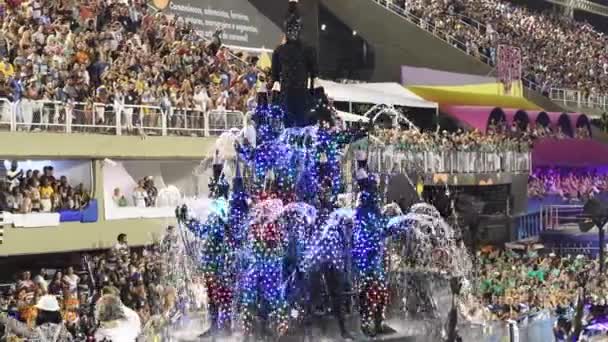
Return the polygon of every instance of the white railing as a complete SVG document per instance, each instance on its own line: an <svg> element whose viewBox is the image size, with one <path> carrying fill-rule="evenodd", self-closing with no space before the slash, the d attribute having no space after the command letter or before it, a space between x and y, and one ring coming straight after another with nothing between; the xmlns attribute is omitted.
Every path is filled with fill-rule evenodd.
<svg viewBox="0 0 608 342"><path fill-rule="evenodd" d="M490 56L485 55L478 52L467 49L467 44L453 37L450 33L444 32L435 25L435 23L416 16L408 10L398 6L391 1L383 0L371 0L413 23L424 30L430 33L437 38L447 43L473 57L491 66L495 64ZM553 101L561 102L567 106L573 106L583 108L593 108L608 109L608 96L604 95L589 95L579 90L575 90L549 87L545 89L528 79L524 79L524 84L529 88L544 93ZM486 32L486 26L475 19L466 16L458 13L459 22L480 31Z"/></svg>
<svg viewBox="0 0 608 342"><path fill-rule="evenodd" d="M583 108L593 108L604 109L604 110L608 108L608 96L604 95L594 94L589 94L576 90L567 89L551 88L549 96L551 100L562 103L567 106L573 106Z"/></svg>
<svg viewBox="0 0 608 342"><path fill-rule="evenodd" d="M547 1L561 6L568 7L572 7L579 10L584 11L602 16L608 16L608 7L592 1L584 0L577 0L573 1L567 0L547 0Z"/></svg>
<svg viewBox="0 0 608 342"><path fill-rule="evenodd" d="M499 172L522 173L529 173L531 165L531 153L527 152L503 151L492 152L448 150L444 151L419 151L411 150L395 151L385 148L370 148L369 153L369 166L372 171L380 173L407 173L419 171L434 173L495 173Z"/></svg>
<svg viewBox="0 0 608 342"><path fill-rule="evenodd" d="M121 135L127 134L164 136L169 135L192 136L216 136L233 128L242 129L246 124L246 117L241 111L217 110L203 111L199 109L175 107L166 108L150 105L136 105L68 102L24 99L14 102L4 98L0 98L0 130L9 131L77 133L91 133Z"/></svg>
<svg viewBox="0 0 608 342"><path fill-rule="evenodd" d="M0 98L0 130L12 130L13 121L12 114L11 106L11 102L6 99Z"/></svg>

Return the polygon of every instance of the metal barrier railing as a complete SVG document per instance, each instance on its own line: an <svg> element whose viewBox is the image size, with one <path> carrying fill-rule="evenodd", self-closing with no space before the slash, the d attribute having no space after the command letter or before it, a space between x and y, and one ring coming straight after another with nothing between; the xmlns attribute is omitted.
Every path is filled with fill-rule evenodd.
<svg viewBox="0 0 608 342"><path fill-rule="evenodd" d="M7 130L11 130L13 125L13 120L12 116L11 103L8 99L0 98L0 131Z"/></svg>
<svg viewBox="0 0 608 342"><path fill-rule="evenodd" d="M534 213L526 214L521 216L517 218L517 229L516 240L522 240L527 239L539 236L543 229L542 221L543 222L542 216L542 212L536 212Z"/></svg>
<svg viewBox="0 0 608 342"><path fill-rule="evenodd" d="M34 132L91 133L119 135L128 134L145 134L162 136L171 135L194 136L216 136L233 128L242 129L246 124L246 117L241 111L217 110L203 111L199 109L176 107L165 108L149 105L131 105L118 103L110 104L89 102L85 103L22 99L18 101L12 102L4 98L0 98L0 130Z"/></svg>
<svg viewBox="0 0 608 342"><path fill-rule="evenodd" d="M553 230L577 224L580 220L580 216L583 210L583 205L548 205L541 207L540 211L526 214L517 217L516 238L520 240L536 237L546 230Z"/></svg>
<svg viewBox="0 0 608 342"><path fill-rule="evenodd" d="M551 205L549 206L543 206L541 209L541 214L543 218L543 223L544 229L548 230L552 230L557 229L566 225L573 224L577 224L580 220L580 216L583 210L583 205Z"/></svg>
<svg viewBox="0 0 608 342"><path fill-rule="evenodd" d="M509 151L499 152L470 152L453 150L449 151L427 151L401 150L395 151L390 148L372 148L369 152L369 165L372 172L385 173L409 173L418 171L436 173L494 173L498 172L529 173L531 164L531 154L527 152L513 152Z"/></svg>
<svg viewBox="0 0 608 342"><path fill-rule="evenodd" d="M216 110L209 113L207 117L207 124L208 130L210 135L220 135L224 131L223 127L240 127L234 125L244 120L245 118L242 113L238 112L221 110ZM239 126L241 127L245 124L243 123Z"/></svg>
<svg viewBox="0 0 608 342"><path fill-rule="evenodd" d="M599 253L599 247L594 246L590 243L579 243L562 242L558 243L552 243L549 245L545 244L545 248L546 250L561 256L567 256L586 255L592 257L596 257Z"/></svg>

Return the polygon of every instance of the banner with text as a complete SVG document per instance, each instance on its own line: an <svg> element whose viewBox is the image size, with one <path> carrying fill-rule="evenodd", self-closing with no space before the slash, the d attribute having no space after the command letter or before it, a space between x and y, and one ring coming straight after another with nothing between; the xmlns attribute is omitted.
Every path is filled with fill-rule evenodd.
<svg viewBox="0 0 608 342"><path fill-rule="evenodd" d="M173 0L169 5L169 10L174 14L193 24L199 34L207 38L211 37L218 27L223 28L223 44L247 48L259 48L272 49L281 42L282 29L262 13L248 0Z"/></svg>

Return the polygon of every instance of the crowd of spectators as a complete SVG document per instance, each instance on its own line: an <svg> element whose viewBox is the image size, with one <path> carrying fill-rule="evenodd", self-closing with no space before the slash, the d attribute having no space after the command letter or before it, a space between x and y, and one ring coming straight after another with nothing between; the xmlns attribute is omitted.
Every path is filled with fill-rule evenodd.
<svg viewBox="0 0 608 342"><path fill-rule="evenodd" d="M138 127L160 127L160 115L168 114L167 125L171 128L203 128L203 113L211 109L246 111L247 100L254 98L258 75L255 58L242 55L232 55L228 49L221 46L220 30L208 42L199 37L191 25L180 18L156 11L143 0L116 1L106 0L91 0L75 3L66 0L52 1L4 1L0 15L0 97L10 100L21 128L28 130L50 124L64 123L68 111L76 125L114 125L119 116L123 127L128 133ZM41 104L35 100L59 101L65 105L59 110L50 104ZM157 106L160 110L137 109L127 105ZM188 108L171 112L169 108ZM107 110L113 111L116 115L105 115Z"/></svg>
<svg viewBox="0 0 608 342"><path fill-rule="evenodd" d="M153 177L149 176L138 181L137 186L133 189L132 196L132 202L129 202L122 192L120 188L115 188L113 194L112 199L116 206L121 207L135 206L139 208L156 207L159 193L157 188L154 183Z"/></svg>
<svg viewBox="0 0 608 342"><path fill-rule="evenodd" d="M46 295L51 295L58 299L64 324L72 337L82 341L94 336L100 341L100 325L95 315L97 302L102 295L111 294L117 296L124 305L137 313L144 334L159 333L154 328L170 320L180 308L184 295L172 285L179 272L171 262L177 256L171 253L178 237L170 226L163 240L143 249L135 250L130 248L125 234L120 234L115 246L104 253L85 257L78 267L69 266L62 270L42 270L33 277L30 271L22 272L14 282L4 289L0 297L0 310L25 326L35 326L38 310L34 304ZM496 320L514 320L543 311L547 311L559 318L556 333L564 333L572 319L582 288L585 288L584 300L587 305L605 307L608 302L608 289L604 285L605 277L599 274L599 261L586 256L557 256L553 253L541 255L535 250L513 251L482 248L477 257L479 267L477 276L471 280L469 289L460 300L461 311L468 319L481 322ZM591 322L597 312L586 310L585 322ZM192 286L200 286L196 279ZM194 305L204 305L204 301Z"/></svg>
<svg viewBox="0 0 608 342"><path fill-rule="evenodd" d="M42 171L38 170L24 170L19 168L17 162L13 161L5 179L0 179L0 211L25 214L33 212L54 212L66 210L79 210L85 207L88 203L91 197L89 192L82 183L75 186L70 185L66 176L55 177L53 166L45 166Z"/></svg>
<svg viewBox="0 0 608 342"><path fill-rule="evenodd" d="M476 129L468 131L460 129L450 132L438 129L433 131L402 130L397 128L389 129L375 129L376 135L384 144L396 146L400 149L417 151L452 150L472 152L499 152L503 151L526 152L531 148L535 140L543 138L566 139L570 137L562 131L560 126L553 128L540 125L528 125L524 128L519 122L515 121L510 125L504 121L500 122L492 121L488 127L487 131L483 133ZM589 130L585 127L578 127L573 133L575 139L586 139L590 138Z"/></svg>
<svg viewBox="0 0 608 342"><path fill-rule="evenodd" d="M529 151L532 141L529 137L512 137L506 134L489 131L486 135L477 130L469 131L464 131L460 129L454 132L443 131L425 132L413 130L407 130L391 129L378 131L378 136L384 144L395 146L399 149L411 151L441 151L452 150L470 152Z"/></svg>
<svg viewBox="0 0 608 342"><path fill-rule="evenodd" d="M528 196L532 198L537 198L541 199L550 196L559 196L565 201L583 201L594 197L602 193L608 192L608 175L602 174L595 171L576 169L543 168L535 170L530 177L528 187Z"/></svg>
<svg viewBox="0 0 608 342"><path fill-rule="evenodd" d="M503 44L520 47L522 57L523 76L545 91L552 87L581 90L586 95L608 94L608 57L605 52L605 47L608 43L608 37L587 23L577 21L559 14L540 12L503 0L383 0L422 20L420 24L440 34L447 35L450 41L471 54L484 57L492 64L496 63L498 45Z"/></svg>
<svg viewBox="0 0 608 342"><path fill-rule="evenodd" d="M35 305L44 295L51 295L57 298L60 305L64 324L72 337L80 341L90 341L93 336L96 341L104 341L105 335L96 314L99 310L95 306L103 295L111 294L119 297L122 304L136 312L141 323L139 330L131 333L147 333L171 317L179 301L177 292L166 280L166 275L176 270L171 270L172 265L165 260L175 237L173 227L169 227L163 240L145 248L136 250L129 248L126 234L120 234L114 247L104 253L84 256L81 265L70 266L65 269L42 270L33 277L30 271L22 272L14 283L4 289L4 293L0 297L0 310L19 322L31 327L36 325L37 309ZM9 336L17 332L8 332ZM12 323L9 327L20 323Z"/></svg>
<svg viewBox="0 0 608 342"><path fill-rule="evenodd" d="M606 279L599 272L599 260L582 255L562 257L551 254L540 256L536 251L520 252L494 250L480 255L479 260L481 264L477 287L473 289L478 306L473 305L475 299L468 303L467 312L473 316L485 313L497 319L517 319L537 312L546 310L558 318L556 334L563 336L572 320L581 290L585 286L584 304L602 308L608 303L608 289L604 286ZM585 322L591 322L595 313L591 310L586 312Z"/></svg>

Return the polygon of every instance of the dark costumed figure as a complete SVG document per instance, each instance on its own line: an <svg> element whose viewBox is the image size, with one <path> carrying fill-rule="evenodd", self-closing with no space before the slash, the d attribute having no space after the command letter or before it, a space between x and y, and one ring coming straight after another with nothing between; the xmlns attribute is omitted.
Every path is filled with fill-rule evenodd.
<svg viewBox="0 0 608 342"><path fill-rule="evenodd" d="M217 154L213 164L213 174L209 184L210 196L213 200L213 210L203 224L198 220L188 218L187 208L183 207L178 217L189 230L202 241L202 249L200 253L200 266L204 277L209 303L209 315L211 326L209 330L204 333L201 337L208 337L216 335L231 335L233 312L232 306L234 293L235 275L235 248L237 232L233 231L239 226L233 225L228 216L229 210L228 198L229 186L223 174L223 163Z"/></svg>
<svg viewBox="0 0 608 342"><path fill-rule="evenodd" d="M307 283L308 297L307 319L305 333L308 337L312 337L312 326L317 323L324 327L323 319L315 320L318 310L323 311L329 305L332 315L336 318L340 334L344 340L353 340L346 328L344 313L345 295L347 288L347 264L350 259L349 253L350 237L351 232L348 228L350 224L335 224L343 218L337 217L330 217L335 208L333 199L331 171L327 161L326 153L321 153L318 169L318 175L321 180L317 201L319 209L317 213L317 217L310 240L317 243L311 243L305 255L302 267L305 271ZM331 257L335 253L339 253L337 258ZM325 302L329 298L329 303Z"/></svg>
<svg viewBox="0 0 608 342"><path fill-rule="evenodd" d="M312 97L307 89L314 89L314 80L317 72L316 57L316 53L312 47L307 46L302 42L300 37L303 26L301 18L298 9L298 1L289 1L287 17L284 23L285 42L276 48L273 54L272 61L272 82L280 82L281 100L286 112L285 123L285 128L296 127L303 127L312 124L312 120L306 112L307 102ZM310 88L306 85L310 79Z"/></svg>

